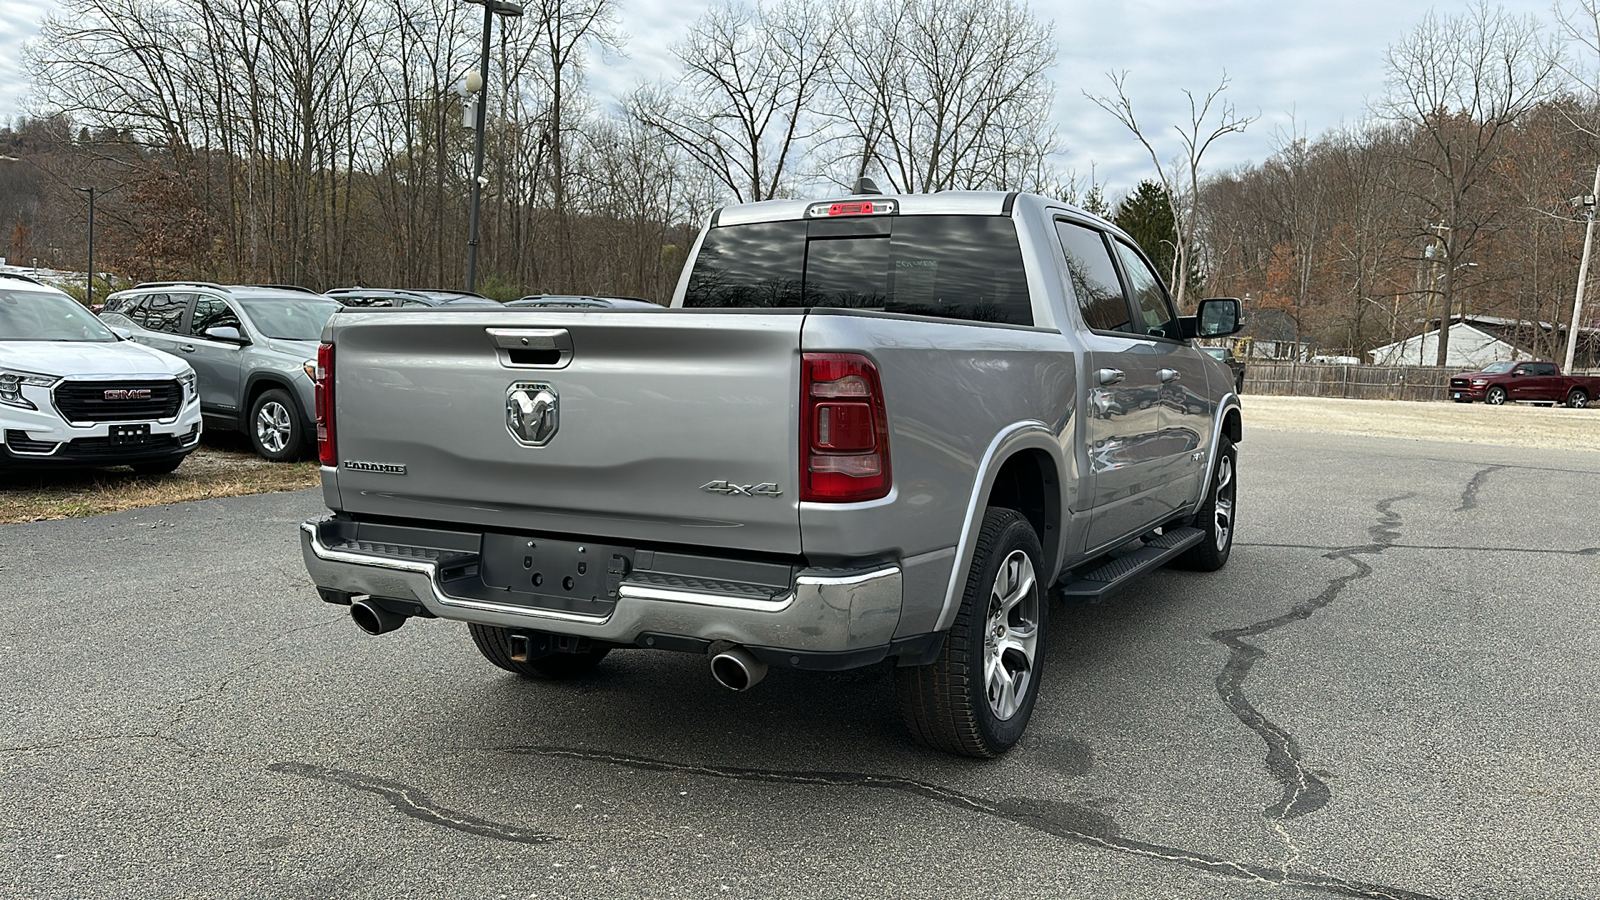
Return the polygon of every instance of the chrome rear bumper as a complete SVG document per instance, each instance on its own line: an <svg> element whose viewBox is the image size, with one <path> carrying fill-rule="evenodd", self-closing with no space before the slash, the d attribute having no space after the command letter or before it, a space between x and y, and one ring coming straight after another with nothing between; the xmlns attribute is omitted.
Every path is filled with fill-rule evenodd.
<svg viewBox="0 0 1600 900"><path fill-rule="evenodd" d="M762 598L735 590L718 590L716 581L678 583L639 572L622 579L615 604L599 614L542 608L450 593L446 573L473 569L475 553L389 545L380 552L359 549L350 542L334 545L324 537L325 518L302 524L302 550L307 569L318 588L353 596L367 596L419 604L435 617L504 627L534 629L624 644L634 643L644 634L657 634L815 653L844 653L889 646L899 621L902 598L901 568L893 564L852 571L801 569L786 593Z"/></svg>

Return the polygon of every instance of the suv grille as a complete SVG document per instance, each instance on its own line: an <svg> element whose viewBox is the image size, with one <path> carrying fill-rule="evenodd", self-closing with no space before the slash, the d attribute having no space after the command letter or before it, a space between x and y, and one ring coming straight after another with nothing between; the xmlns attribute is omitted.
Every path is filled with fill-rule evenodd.
<svg viewBox="0 0 1600 900"><path fill-rule="evenodd" d="M1452 389L1464 389L1469 387L1469 380L1464 378L1451 378L1449 381L1449 387Z"/></svg>
<svg viewBox="0 0 1600 900"><path fill-rule="evenodd" d="M182 403L182 388L175 379L162 380L94 381L65 381L54 389L55 404L62 415L71 422L94 422L169 419L177 415ZM114 391L150 391L148 399L107 399L107 393Z"/></svg>

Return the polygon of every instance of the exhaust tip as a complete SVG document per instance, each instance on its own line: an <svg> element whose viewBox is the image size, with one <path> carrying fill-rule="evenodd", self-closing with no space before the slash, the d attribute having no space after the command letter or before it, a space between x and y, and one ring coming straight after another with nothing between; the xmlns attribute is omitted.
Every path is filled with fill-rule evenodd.
<svg viewBox="0 0 1600 900"><path fill-rule="evenodd" d="M380 635L400 628L408 617L391 611L368 600L359 600L351 603L351 618L355 625L369 635Z"/></svg>
<svg viewBox="0 0 1600 900"><path fill-rule="evenodd" d="M717 654L711 659L711 669L713 677L722 686L734 691L745 691L759 683L767 674L768 666L742 647L736 647Z"/></svg>

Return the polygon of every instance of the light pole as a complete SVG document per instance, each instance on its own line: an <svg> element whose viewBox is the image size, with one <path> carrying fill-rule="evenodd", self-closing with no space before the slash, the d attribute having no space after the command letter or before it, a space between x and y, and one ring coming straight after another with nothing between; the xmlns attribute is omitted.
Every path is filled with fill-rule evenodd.
<svg viewBox="0 0 1600 900"><path fill-rule="evenodd" d="M86 281L85 305L92 309L94 266L93 262L94 252L95 187L77 188L78 192L87 192L89 205L87 252L87 263L88 269Z"/></svg>
<svg viewBox="0 0 1600 900"><path fill-rule="evenodd" d="M1594 186L1590 194L1568 201L1575 209L1581 209L1587 220L1584 243L1568 339L1562 371L1570 375L1573 369L1577 339L1582 318L1585 289L1590 264L1596 213L1596 198L1600 193L1600 165L1597 165Z"/></svg>
<svg viewBox="0 0 1600 900"><path fill-rule="evenodd" d="M475 290L477 252L479 244L479 224L481 193L485 179L482 175L486 124L486 98L493 17L499 15L510 18L521 17L524 13L523 7L507 0L466 0L484 6L482 53L478 72L469 74L466 83L467 91L477 94L475 123L476 139L471 197L466 288L470 292ZM475 88L471 77L477 75Z"/></svg>

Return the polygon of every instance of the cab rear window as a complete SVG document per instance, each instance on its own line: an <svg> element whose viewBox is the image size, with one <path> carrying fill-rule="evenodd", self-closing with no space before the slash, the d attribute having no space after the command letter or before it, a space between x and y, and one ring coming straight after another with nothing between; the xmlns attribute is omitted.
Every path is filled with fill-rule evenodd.
<svg viewBox="0 0 1600 900"><path fill-rule="evenodd" d="M825 307L878 310L993 323L1033 325L1033 318L1016 229L1009 217L953 216L876 216L742 224L713 228L707 235L695 263L685 297L685 307Z"/></svg>

